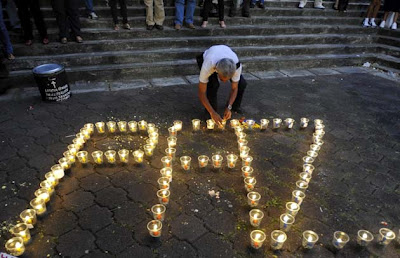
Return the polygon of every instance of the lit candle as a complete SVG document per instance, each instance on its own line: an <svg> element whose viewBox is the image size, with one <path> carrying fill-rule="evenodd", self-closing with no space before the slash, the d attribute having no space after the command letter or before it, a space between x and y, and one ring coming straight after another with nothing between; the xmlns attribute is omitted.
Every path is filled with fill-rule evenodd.
<svg viewBox="0 0 400 258"><path fill-rule="evenodd" d="M248 200L248 205L251 207L256 207L258 204L261 197L261 195L257 192L251 192L247 194Z"/></svg>
<svg viewBox="0 0 400 258"><path fill-rule="evenodd" d="M240 126L240 123L238 126L234 128L235 132L235 135L238 136L238 134L243 133L244 130L242 126Z"/></svg>
<svg viewBox="0 0 400 258"><path fill-rule="evenodd" d="M172 137L172 136L176 137L177 136L177 132L178 132L175 127L171 126L173 127L168 128L169 136Z"/></svg>
<svg viewBox="0 0 400 258"><path fill-rule="evenodd" d="M321 140L314 140L313 143L319 146L321 146L325 143Z"/></svg>
<svg viewBox="0 0 400 258"><path fill-rule="evenodd" d="M35 193L34 193L37 198L40 198L44 200L45 202L46 203L50 201L50 195L47 189L41 188L37 190L36 189Z"/></svg>
<svg viewBox="0 0 400 258"><path fill-rule="evenodd" d="M6 242L5 247L8 253L9 254L15 256L20 256L25 252L25 248L23 238L19 237L13 237Z"/></svg>
<svg viewBox="0 0 400 258"><path fill-rule="evenodd" d="M255 124L255 121L251 119L247 119L249 120L246 120L246 123L248 130L252 130Z"/></svg>
<svg viewBox="0 0 400 258"><path fill-rule="evenodd" d="M84 126L85 129L91 134L93 134L94 130L94 124L92 123L86 123Z"/></svg>
<svg viewBox="0 0 400 258"><path fill-rule="evenodd" d="M45 176L46 180L53 186L53 189L57 184L58 186L59 181L58 180L55 176L53 172L49 171L51 172L46 173Z"/></svg>
<svg viewBox="0 0 400 258"><path fill-rule="evenodd" d="M319 125L315 125L315 133L317 133L317 134L323 131L324 131L325 125L323 124L317 124Z"/></svg>
<svg viewBox="0 0 400 258"><path fill-rule="evenodd" d="M175 159L176 149L174 148L168 148L164 150L166 151L165 152L167 156L168 156L173 160Z"/></svg>
<svg viewBox="0 0 400 258"><path fill-rule="evenodd" d="M105 123L103 122L99 122L95 123L96 128L98 133L101 134L105 133Z"/></svg>
<svg viewBox="0 0 400 258"><path fill-rule="evenodd" d="M217 154L212 156L213 166L215 168L221 168L223 159L222 155Z"/></svg>
<svg viewBox="0 0 400 258"><path fill-rule="evenodd" d="M286 213L287 213L293 216L294 217L296 216L300 209L300 207L297 203L293 202L287 202L286 205Z"/></svg>
<svg viewBox="0 0 400 258"><path fill-rule="evenodd" d="M293 127L295 120L291 118L287 118L286 120L285 118L285 124L288 129L294 128Z"/></svg>
<svg viewBox="0 0 400 258"><path fill-rule="evenodd" d="M238 140L245 139L247 135L245 134L247 133L241 132L240 132L236 134Z"/></svg>
<svg viewBox="0 0 400 258"><path fill-rule="evenodd" d="M171 136L167 138L168 146L170 148L175 148L177 143L177 137L173 136Z"/></svg>
<svg viewBox="0 0 400 258"><path fill-rule="evenodd" d="M64 158L59 159L59 161L58 161L61 166L62 166L64 170L67 170L71 168L71 164L69 160L70 159L68 159L64 157Z"/></svg>
<svg viewBox="0 0 400 258"><path fill-rule="evenodd" d="M303 129L307 127L309 122L309 119L308 118L304 118L304 117L300 119L300 128L304 128Z"/></svg>
<svg viewBox="0 0 400 258"><path fill-rule="evenodd" d="M153 133L149 133L149 138L155 145L159 143L158 142L159 134L155 132L151 132Z"/></svg>
<svg viewBox="0 0 400 258"><path fill-rule="evenodd" d="M246 158L249 154L250 148L248 146L244 146L240 148L240 157L242 158Z"/></svg>
<svg viewBox="0 0 400 258"><path fill-rule="evenodd" d="M152 146L153 148L153 149L157 146L157 142L155 142L150 138L146 140L146 144L148 144Z"/></svg>
<svg viewBox="0 0 400 258"><path fill-rule="evenodd" d="M306 164L311 164L315 161L314 158L313 158L309 156L305 156L301 159L303 160L303 165Z"/></svg>
<svg viewBox="0 0 400 258"><path fill-rule="evenodd" d="M242 175L244 178L251 177L252 177L252 175L254 171L254 169L252 167L248 166L244 166L241 168L242 174Z"/></svg>
<svg viewBox="0 0 400 258"><path fill-rule="evenodd" d="M267 119L261 119L260 122L260 130L265 130L267 129L269 124L269 120Z"/></svg>
<svg viewBox="0 0 400 258"><path fill-rule="evenodd" d="M126 133L127 131L127 122L125 121L120 121L117 123L119 131L122 133Z"/></svg>
<svg viewBox="0 0 400 258"><path fill-rule="evenodd" d="M307 156L311 157L315 159L318 155L318 152L310 150L311 151L307 151Z"/></svg>
<svg viewBox="0 0 400 258"><path fill-rule="evenodd" d="M79 162L83 164L85 164L89 162L88 156L88 152L86 151L80 151L76 154L76 158L77 157Z"/></svg>
<svg viewBox="0 0 400 258"><path fill-rule="evenodd" d="M182 121L178 120L175 120L173 123L175 128L177 131L181 131L182 129Z"/></svg>
<svg viewBox="0 0 400 258"><path fill-rule="evenodd" d="M76 144L70 144L72 145L68 145L68 151L69 151L71 155L76 155L77 151L78 151L75 145Z"/></svg>
<svg viewBox="0 0 400 258"><path fill-rule="evenodd" d="M166 208L164 205L160 204L155 204L157 205L152 206L151 211L152 211L154 220L164 221L165 214Z"/></svg>
<svg viewBox="0 0 400 258"><path fill-rule="evenodd" d="M385 246L386 246L396 237L395 233L391 230L387 228L381 228L379 231L378 239L377 239L379 244Z"/></svg>
<svg viewBox="0 0 400 258"><path fill-rule="evenodd" d="M305 191L308 187L308 183L302 180L300 180L296 182L296 190L301 190L299 191L305 192Z"/></svg>
<svg viewBox="0 0 400 258"><path fill-rule="evenodd" d="M40 198L36 198L30 201L30 206L34 209L35 209L37 215L39 215L39 216L45 213L46 211L46 205L44 200Z"/></svg>
<svg viewBox="0 0 400 258"><path fill-rule="evenodd" d="M193 119L192 121L192 125L193 131L199 131L201 127L200 128L201 124L201 120L197 119Z"/></svg>
<svg viewBox="0 0 400 258"><path fill-rule="evenodd" d="M253 162L253 157L249 155L247 157L243 157L242 160L242 166L251 166L252 160Z"/></svg>
<svg viewBox="0 0 400 258"><path fill-rule="evenodd" d="M82 148L84 144L84 140L80 138L75 138L74 140L73 138L73 143L77 151L81 149Z"/></svg>
<svg viewBox="0 0 400 258"><path fill-rule="evenodd" d="M250 192L254 190L254 187L257 181L256 180L254 177L246 177L245 179L244 177L245 189L248 191L246 192Z"/></svg>
<svg viewBox="0 0 400 258"><path fill-rule="evenodd" d="M306 195L302 191L298 190L294 190L292 193L292 202L294 202L298 204L300 206L304 199Z"/></svg>
<svg viewBox="0 0 400 258"><path fill-rule="evenodd" d="M168 182L171 182L172 180L172 170L173 172L172 168L168 167L164 167L166 168L162 168L160 171L160 172L162 176L163 177L168 178Z"/></svg>
<svg viewBox="0 0 400 258"><path fill-rule="evenodd" d="M125 149L122 149L118 151L118 155L121 163L128 163L129 161L129 150Z"/></svg>
<svg viewBox="0 0 400 258"><path fill-rule="evenodd" d="M115 133L116 129L117 125L116 127L116 122L112 121L110 121L106 123L108 130L109 133Z"/></svg>
<svg viewBox="0 0 400 258"><path fill-rule="evenodd" d="M84 143L86 142L85 136L81 133L77 133L76 135L76 139L83 141L81 142Z"/></svg>
<svg viewBox="0 0 400 258"><path fill-rule="evenodd" d="M139 130L143 132L147 130L147 122L144 120L142 120L138 122L138 126Z"/></svg>
<svg viewBox="0 0 400 258"><path fill-rule="evenodd" d="M71 154L71 152L69 151L65 151L63 154L64 157L68 159L69 162L72 166L73 162L74 164L76 160L75 158L75 154Z"/></svg>
<svg viewBox="0 0 400 258"><path fill-rule="evenodd" d="M233 120L230 120L230 125L232 129L234 129L239 126L240 126L240 124L239 120L235 119L231 119Z"/></svg>
<svg viewBox="0 0 400 258"><path fill-rule="evenodd" d="M36 210L32 209L26 209L20 213L20 217L24 223L28 225L29 228L33 228L33 225L35 225L37 221Z"/></svg>
<svg viewBox="0 0 400 258"><path fill-rule="evenodd" d="M53 165L51 168L51 170L56 178L56 179L60 179L64 177L65 174L64 171L63 167L61 165L57 164L58 165Z"/></svg>
<svg viewBox="0 0 400 258"><path fill-rule="evenodd" d="M94 151L93 153L92 151L92 155L91 153L94 163L98 164L102 164L103 162L103 152L101 151Z"/></svg>
<svg viewBox="0 0 400 258"><path fill-rule="evenodd" d="M207 166L209 161L209 157L205 155L201 155L198 157L199 167L202 168L208 167Z"/></svg>
<svg viewBox="0 0 400 258"><path fill-rule="evenodd" d="M247 146L248 142L246 139L240 139L236 142L238 142L238 147L239 149L244 146Z"/></svg>
<svg viewBox="0 0 400 258"><path fill-rule="evenodd" d="M134 160L135 162L139 164L143 163L144 157L143 159L144 155L144 152L141 150L136 150L133 152Z"/></svg>
<svg viewBox="0 0 400 258"><path fill-rule="evenodd" d="M339 231L335 231L334 234L332 242L333 246L338 249L342 249L348 242L350 239L348 235L344 232Z"/></svg>
<svg viewBox="0 0 400 258"><path fill-rule="evenodd" d="M323 120L319 119L315 119L314 121L314 125L317 125L315 126L323 124Z"/></svg>
<svg viewBox="0 0 400 258"><path fill-rule="evenodd" d="M273 129L277 129L280 128L282 121L282 119L278 118L274 118L273 121Z"/></svg>
<svg viewBox="0 0 400 258"><path fill-rule="evenodd" d="M217 127L221 130L225 130L226 122L226 120L222 120L219 126Z"/></svg>
<svg viewBox="0 0 400 258"><path fill-rule="evenodd" d="M136 133L137 131L137 124L139 124L135 121L129 121L128 124L129 131L132 133Z"/></svg>
<svg viewBox="0 0 400 258"><path fill-rule="evenodd" d="M312 249L317 241L318 241L319 237L316 233L310 230L306 230L308 231L304 231L302 235L303 235L303 237L302 244L305 249Z"/></svg>
<svg viewBox="0 0 400 258"><path fill-rule="evenodd" d="M191 164L191 157L187 156L182 156L181 158L180 156L181 165L183 169L183 170L188 171L190 170Z"/></svg>
<svg viewBox="0 0 400 258"><path fill-rule="evenodd" d="M149 232L149 234L153 237L161 237L161 233L162 225L161 221L157 220L152 220L147 224L147 228Z"/></svg>
<svg viewBox="0 0 400 258"><path fill-rule="evenodd" d="M40 188L42 188L46 190L49 194L49 195L53 194L54 190L54 187L51 182L50 182L46 180L42 181L40 184Z"/></svg>
<svg viewBox="0 0 400 258"><path fill-rule="evenodd" d="M262 247L264 240L265 242L266 237L265 233L263 231L259 230L255 230L250 233L251 242L251 246L256 249L260 249L258 248Z"/></svg>
<svg viewBox="0 0 400 258"><path fill-rule="evenodd" d="M159 199L160 204L167 205L169 202L170 191L169 190L161 189L163 190L158 190L157 192L157 196Z"/></svg>
<svg viewBox="0 0 400 258"><path fill-rule="evenodd" d="M365 230L359 230L357 234L357 241L358 245L365 247L366 246L374 239L374 236L369 231Z"/></svg>
<svg viewBox="0 0 400 258"><path fill-rule="evenodd" d="M165 156L161 158L161 162L162 162L164 168L167 167L172 167L172 158L169 157L169 156Z"/></svg>
<svg viewBox="0 0 400 258"><path fill-rule="evenodd" d="M303 172L299 174L301 180L306 181L308 183L310 182L311 178L311 174L310 174L306 172Z"/></svg>
<svg viewBox="0 0 400 258"><path fill-rule="evenodd" d="M303 172L309 173L311 176L315 168L313 165L309 164L304 164L303 167Z"/></svg>
<svg viewBox="0 0 400 258"><path fill-rule="evenodd" d="M147 157L152 157L154 153L154 146L150 144L145 144L143 148L144 148L144 152Z"/></svg>
<svg viewBox="0 0 400 258"><path fill-rule="evenodd" d="M283 231L288 232L295 221L295 217L290 214L286 213L280 215L280 229Z"/></svg>
<svg viewBox="0 0 400 258"><path fill-rule="evenodd" d="M85 128L84 128L80 129L81 136L82 134L85 141L89 139L90 139L90 131Z"/></svg>
<svg viewBox="0 0 400 258"><path fill-rule="evenodd" d="M19 223L10 229L10 233L14 235L16 237L21 237L23 240L24 244L28 243L31 239L31 236L28 225L24 223Z"/></svg>
<svg viewBox="0 0 400 258"><path fill-rule="evenodd" d="M250 224L255 227L258 227L260 224L264 216L264 214L261 210L257 209L253 209L249 212L250 220Z"/></svg>
<svg viewBox="0 0 400 258"><path fill-rule="evenodd" d="M207 125L207 129L209 130L213 130L215 126L215 124L214 120L211 119L207 119L209 120L206 120Z"/></svg>
<svg viewBox="0 0 400 258"><path fill-rule="evenodd" d="M163 190L162 189L168 190L169 188L170 179L166 177L162 177L158 179L157 182L159 185L159 189Z"/></svg>
<svg viewBox="0 0 400 258"><path fill-rule="evenodd" d="M107 162L111 164L115 164L116 162L116 151L112 150L109 150L105 152L104 155L106 156Z"/></svg>
<svg viewBox="0 0 400 258"><path fill-rule="evenodd" d="M158 130L155 125L154 123L148 123L147 126L147 130L148 134L152 133L157 131L158 133Z"/></svg>
<svg viewBox="0 0 400 258"><path fill-rule="evenodd" d="M235 168L237 160L238 160L238 156L234 154L230 154L226 156L227 160L227 164L228 168L232 169Z"/></svg>
<svg viewBox="0 0 400 258"><path fill-rule="evenodd" d="M325 133L319 133L321 134L313 133L313 141L314 143L318 141L322 140L323 137Z"/></svg>
<svg viewBox="0 0 400 258"><path fill-rule="evenodd" d="M315 144L311 144L310 146L310 150L318 152L320 150L320 146Z"/></svg>
<svg viewBox="0 0 400 258"><path fill-rule="evenodd" d="M271 232L271 244L270 242L271 249L276 250L280 250L283 246L283 245L287 239L287 235L283 231L279 230L275 230Z"/></svg>

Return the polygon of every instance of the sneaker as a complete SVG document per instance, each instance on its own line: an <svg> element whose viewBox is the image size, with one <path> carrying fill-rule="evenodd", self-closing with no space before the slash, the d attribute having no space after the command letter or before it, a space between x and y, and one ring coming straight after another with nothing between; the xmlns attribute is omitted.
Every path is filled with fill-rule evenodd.
<svg viewBox="0 0 400 258"><path fill-rule="evenodd" d="M380 28L384 28L386 23L385 21L382 21L379 26Z"/></svg>
<svg viewBox="0 0 400 258"><path fill-rule="evenodd" d="M124 23L122 27L127 30L131 30L131 28L129 24L127 23L125 23L125 25Z"/></svg>
<svg viewBox="0 0 400 258"><path fill-rule="evenodd" d="M373 19L370 23L371 27L376 28L377 26L377 25Z"/></svg>
<svg viewBox="0 0 400 258"><path fill-rule="evenodd" d="M203 21L201 26L202 28L206 28L208 24L208 21Z"/></svg>
<svg viewBox="0 0 400 258"><path fill-rule="evenodd" d="M163 25L159 25L155 24L155 28L158 30L163 30L164 29Z"/></svg>
<svg viewBox="0 0 400 258"><path fill-rule="evenodd" d="M76 36L76 38L75 38L77 43L82 43L83 41L82 37L80 36Z"/></svg>
<svg viewBox="0 0 400 258"><path fill-rule="evenodd" d="M325 8L322 4L318 4L313 6L315 7L313 8L318 9L325 9Z"/></svg>
<svg viewBox="0 0 400 258"><path fill-rule="evenodd" d="M300 2L298 8L303 9L305 7L306 3L302 2Z"/></svg>
<svg viewBox="0 0 400 258"><path fill-rule="evenodd" d="M177 24L175 24L174 28L177 30L181 30L182 26L183 25Z"/></svg>
<svg viewBox="0 0 400 258"><path fill-rule="evenodd" d="M393 30L397 30L397 23L396 22L392 24L391 29Z"/></svg>
<svg viewBox="0 0 400 258"><path fill-rule="evenodd" d="M191 29L195 29L195 27L193 23L189 23L188 25L187 23L187 27Z"/></svg>
<svg viewBox="0 0 400 258"><path fill-rule="evenodd" d="M369 20L368 19L364 19L363 24L362 26L365 27L369 27L372 25L369 24Z"/></svg>
<svg viewBox="0 0 400 258"><path fill-rule="evenodd" d="M88 16L89 19L97 20L98 18L99 17L95 14L97 13L91 12Z"/></svg>
<svg viewBox="0 0 400 258"><path fill-rule="evenodd" d="M10 60L14 60L15 58L15 56L11 53L7 55L7 59Z"/></svg>
<svg viewBox="0 0 400 258"><path fill-rule="evenodd" d="M226 25L224 21L220 21L219 23L221 28L226 28Z"/></svg>
<svg viewBox="0 0 400 258"><path fill-rule="evenodd" d="M151 31L152 30L153 30L155 26L153 25L148 25L147 24L146 29Z"/></svg>
<svg viewBox="0 0 400 258"><path fill-rule="evenodd" d="M64 37L60 39L60 41L62 44L66 44L67 43L67 39L68 38Z"/></svg>

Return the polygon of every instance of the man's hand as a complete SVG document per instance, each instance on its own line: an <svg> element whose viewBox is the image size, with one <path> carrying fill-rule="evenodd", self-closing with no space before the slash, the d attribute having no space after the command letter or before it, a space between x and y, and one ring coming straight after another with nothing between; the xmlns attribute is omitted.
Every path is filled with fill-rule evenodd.
<svg viewBox="0 0 400 258"><path fill-rule="evenodd" d="M217 112L214 112L210 113L210 115L211 117L217 125L219 128L222 124L222 119L218 113Z"/></svg>
<svg viewBox="0 0 400 258"><path fill-rule="evenodd" d="M229 120L231 117L231 109L230 111L227 107L224 112L224 118L222 119L227 120Z"/></svg>

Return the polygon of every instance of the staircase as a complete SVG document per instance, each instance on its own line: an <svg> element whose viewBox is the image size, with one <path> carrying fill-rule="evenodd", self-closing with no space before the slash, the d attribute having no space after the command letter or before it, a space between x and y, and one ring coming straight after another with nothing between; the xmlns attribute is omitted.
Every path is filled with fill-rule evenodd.
<svg viewBox="0 0 400 258"><path fill-rule="evenodd" d="M251 9L251 18L237 17L231 18L227 16L229 10L226 6L226 29L219 28L217 18L210 18L207 30L200 28L201 21L199 6L195 12L195 20L196 30L184 29L177 31L173 29L174 8L169 0L165 7L166 15L165 27L163 31L146 31L145 26L145 7L136 0L130 2L128 13L132 30L113 31L110 11L103 1L94 0L96 13L101 17L98 21L81 17L83 44L78 44L72 41L65 45L58 43L58 31L49 0L42 0L42 8L48 28L51 43L45 46L37 42L28 47L23 44L19 35L11 35L17 59L9 63L10 77L5 83L18 87L33 86L32 68L40 64L54 62L66 65L70 83L81 82L130 81L136 79L144 79L179 76L198 74L195 56L214 44L225 44L231 46L237 53L244 66L244 72L251 72L267 70L347 66L359 66L368 61L381 69L399 72L400 66L400 32L387 29L362 28L361 24L370 0L362 0L350 4L346 13L339 13L332 9L333 2L325 1L326 10L312 9L313 3L309 2L304 10L297 9L298 1L286 0L265 0L265 11L258 8Z"/></svg>

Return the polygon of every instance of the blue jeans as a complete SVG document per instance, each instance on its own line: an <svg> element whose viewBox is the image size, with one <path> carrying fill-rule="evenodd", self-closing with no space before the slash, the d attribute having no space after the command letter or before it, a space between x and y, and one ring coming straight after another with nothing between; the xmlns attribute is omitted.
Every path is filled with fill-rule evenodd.
<svg viewBox="0 0 400 258"><path fill-rule="evenodd" d="M258 0L251 0L251 3L255 5L257 1ZM259 0L260 4L263 4L264 6L264 0Z"/></svg>
<svg viewBox="0 0 400 258"><path fill-rule="evenodd" d="M11 54L13 53L13 49L6 26L5 27L3 16L2 9L3 11L1 0L0 3L0 40L4 46L6 55Z"/></svg>
<svg viewBox="0 0 400 258"><path fill-rule="evenodd" d="M176 9L175 24L183 25L184 13L185 0L175 0L175 7ZM196 0L186 0L187 4L186 5L186 15L185 22L188 24L193 24L193 18L196 5Z"/></svg>
<svg viewBox="0 0 400 258"><path fill-rule="evenodd" d="M89 14L94 12L93 5L93 0L85 0L86 8L86 10Z"/></svg>

